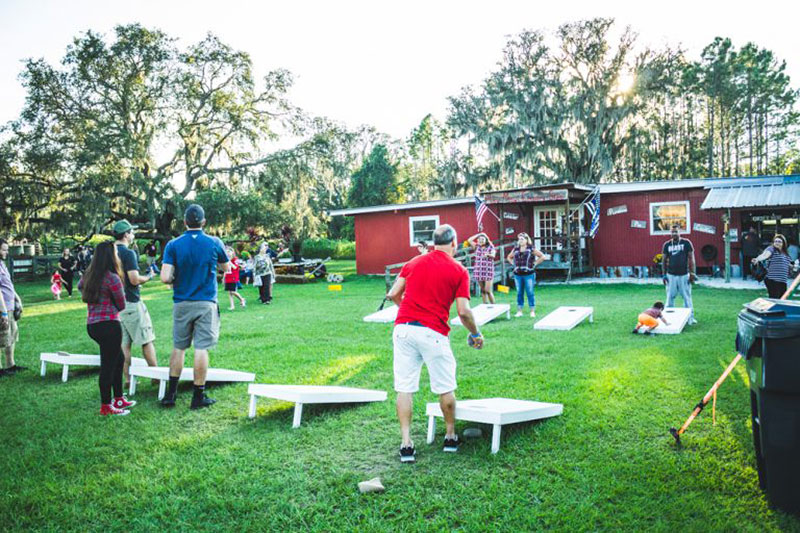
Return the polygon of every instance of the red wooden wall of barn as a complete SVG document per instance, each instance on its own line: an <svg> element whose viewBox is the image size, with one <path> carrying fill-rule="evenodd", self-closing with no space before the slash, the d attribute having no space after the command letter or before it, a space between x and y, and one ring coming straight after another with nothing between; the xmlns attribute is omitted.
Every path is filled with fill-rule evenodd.
<svg viewBox="0 0 800 533"><path fill-rule="evenodd" d="M701 188L695 189L667 190L606 194L601 194L601 216L599 229L593 244L593 254L594 266L648 266L653 264L653 257L661 251L664 242L669 239L669 235L650 235L650 202L690 201L690 231L683 236L691 241L695 249L698 267L709 267L699 254L703 246L710 244L717 248L718 255L715 264L724 265L723 218L724 210L703 210L699 208L709 191ZM714 235L696 231L692 227L696 222L717 228ZM607 216L608 209L623 205L627 206L627 213ZM738 244L734 243L732 247L731 260L732 264L739 264ZM739 214L734 211L730 228L738 228L741 236ZM647 228L640 229L631 227L631 220L647 221Z"/></svg>
<svg viewBox="0 0 800 533"><path fill-rule="evenodd" d="M416 247L410 246L409 227L409 218L413 217L438 215L440 224L450 224L456 229L460 243L477 232L474 203L467 203L454 205L360 214L354 216L357 253L357 273L362 274L383 274L386 265L408 261L418 253ZM496 240L498 231L497 222L490 213L484 216L484 230L492 240Z"/></svg>

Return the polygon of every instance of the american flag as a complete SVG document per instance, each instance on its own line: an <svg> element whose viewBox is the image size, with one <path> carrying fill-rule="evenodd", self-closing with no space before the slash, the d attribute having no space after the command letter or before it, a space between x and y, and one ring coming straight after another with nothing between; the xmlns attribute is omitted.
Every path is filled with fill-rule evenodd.
<svg viewBox="0 0 800 533"><path fill-rule="evenodd" d="M478 228L481 232L483 229L482 220L485 215L488 211L488 207L485 202L476 196L474 197L475 201L476 217Z"/></svg>
<svg viewBox="0 0 800 533"><path fill-rule="evenodd" d="M589 235L593 238L597 232L599 227L600 211L600 199L599 186L597 186L589 196L585 204L587 209L592 216L589 231Z"/></svg>

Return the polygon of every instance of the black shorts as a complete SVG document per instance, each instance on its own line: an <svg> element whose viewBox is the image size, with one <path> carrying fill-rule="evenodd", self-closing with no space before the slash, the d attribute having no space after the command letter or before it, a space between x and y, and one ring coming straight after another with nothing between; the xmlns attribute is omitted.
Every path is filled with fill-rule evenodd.
<svg viewBox="0 0 800 533"><path fill-rule="evenodd" d="M231 292L236 291L238 287L238 283L236 282L232 282L230 283L226 282L225 285L225 291L227 291Z"/></svg>

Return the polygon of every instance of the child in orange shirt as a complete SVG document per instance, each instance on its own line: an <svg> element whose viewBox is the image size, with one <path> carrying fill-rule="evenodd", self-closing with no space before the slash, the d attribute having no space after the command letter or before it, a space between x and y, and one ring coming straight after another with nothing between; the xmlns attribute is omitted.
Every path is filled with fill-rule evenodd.
<svg viewBox="0 0 800 533"><path fill-rule="evenodd" d="M633 329L632 333L649 334L659 325L658 318L666 325L670 325L669 324L663 315L664 304L658 300L652 307L639 314L637 326Z"/></svg>

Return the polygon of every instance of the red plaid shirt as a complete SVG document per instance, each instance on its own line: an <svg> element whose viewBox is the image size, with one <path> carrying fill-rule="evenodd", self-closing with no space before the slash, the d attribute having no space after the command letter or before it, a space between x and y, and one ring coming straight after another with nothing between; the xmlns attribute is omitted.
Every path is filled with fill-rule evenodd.
<svg viewBox="0 0 800 533"><path fill-rule="evenodd" d="M119 311L125 309L125 300L123 284L118 276L112 272L107 272L103 280L98 303L88 303L88 309L87 324L92 324L105 321L119 320ZM83 289L83 277L78 284L79 291Z"/></svg>

